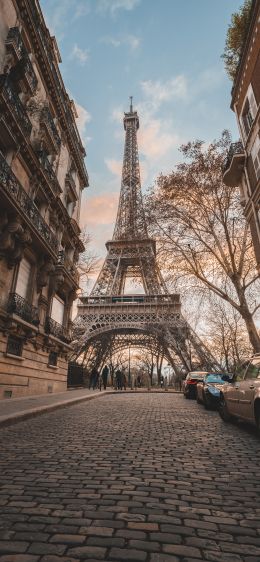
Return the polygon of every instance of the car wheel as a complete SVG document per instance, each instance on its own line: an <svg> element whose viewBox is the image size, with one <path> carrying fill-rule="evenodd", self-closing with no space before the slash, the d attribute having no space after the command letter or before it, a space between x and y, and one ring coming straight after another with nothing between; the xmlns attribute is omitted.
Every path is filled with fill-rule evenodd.
<svg viewBox="0 0 260 562"><path fill-rule="evenodd" d="M229 413L227 408L225 399L223 395L220 396L219 405L219 413L223 421L227 422L231 422L232 421L232 417Z"/></svg>

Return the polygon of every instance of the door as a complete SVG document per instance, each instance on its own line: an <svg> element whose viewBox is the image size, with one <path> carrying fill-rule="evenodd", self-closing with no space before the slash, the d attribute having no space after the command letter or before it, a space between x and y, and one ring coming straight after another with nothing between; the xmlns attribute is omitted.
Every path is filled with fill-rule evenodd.
<svg viewBox="0 0 260 562"><path fill-rule="evenodd" d="M239 395L239 391L242 379L243 378L241 374L237 376L235 381L231 383L227 383L223 388L225 400L227 407L229 413L233 415L237 415L238 413Z"/></svg>
<svg viewBox="0 0 260 562"><path fill-rule="evenodd" d="M254 400L255 394L257 390L260 386L260 371L260 357L253 359L249 364L244 377L239 386L238 393L238 414L243 418L254 422Z"/></svg>

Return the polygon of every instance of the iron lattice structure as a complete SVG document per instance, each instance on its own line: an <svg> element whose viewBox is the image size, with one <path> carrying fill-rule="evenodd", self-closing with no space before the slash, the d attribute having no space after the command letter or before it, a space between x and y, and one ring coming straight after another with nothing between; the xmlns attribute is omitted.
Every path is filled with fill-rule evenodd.
<svg viewBox="0 0 260 562"><path fill-rule="evenodd" d="M133 110L131 98L130 111L124 114L125 143L120 196L116 221L112 239L106 243L107 255L97 280L90 295L80 297L74 331L75 337L74 345L75 351L74 358L80 358L89 367L94 366L99 367L105 362L108 355L130 345L136 347L145 347L155 354L161 352L177 371L176 365L181 363L187 371L192 368L192 358L205 369L218 368L215 360L182 316L180 298L178 294L169 294L166 285L156 262L156 243L148 234L142 198L137 138L137 132L139 128L139 120L137 112ZM141 278L145 294L125 294L126 281L129 277Z"/></svg>

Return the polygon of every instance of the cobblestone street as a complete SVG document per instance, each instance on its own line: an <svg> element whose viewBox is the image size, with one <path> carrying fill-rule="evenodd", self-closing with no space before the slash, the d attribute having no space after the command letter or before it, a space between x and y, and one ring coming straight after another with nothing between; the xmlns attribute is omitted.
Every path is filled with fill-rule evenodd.
<svg viewBox="0 0 260 562"><path fill-rule="evenodd" d="M259 480L260 442L254 430L241 425L224 425L216 412L207 412L194 401L185 401L182 395L162 393L158 394L128 394L108 396L46 414L0 430L1 476L0 562L74 562L80 560L104 560L150 562L193 562L201 560L216 562L260 562L260 484Z"/></svg>

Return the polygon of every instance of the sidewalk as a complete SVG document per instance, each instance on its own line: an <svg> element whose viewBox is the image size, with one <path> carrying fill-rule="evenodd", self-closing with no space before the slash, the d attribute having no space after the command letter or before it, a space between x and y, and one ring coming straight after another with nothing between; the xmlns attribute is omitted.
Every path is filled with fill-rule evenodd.
<svg viewBox="0 0 260 562"><path fill-rule="evenodd" d="M64 392L52 394L33 395L25 397L1 400L0 403L0 426L10 425L37 415L63 407L69 406L80 402L89 400L113 393L118 394L126 392L135 393L147 393L148 389L146 388L137 388L132 390L128 387L126 391L117 391L113 388L109 388L105 391L95 390L90 390L87 388L79 388L81 389L69 390ZM166 389L153 388L149 391L152 393L164 393ZM171 389L167 389L168 392L178 393L178 391Z"/></svg>
<svg viewBox="0 0 260 562"><path fill-rule="evenodd" d="M9 425L45 412L68 406L73 404L110 394L114 392L114 390L108 390L104 391L96 390L90 390L86 388L80 388L82 389L68 390L64 392L52 394L33 395L25 397L1 400L0 403L0 426Z"/></svg>

